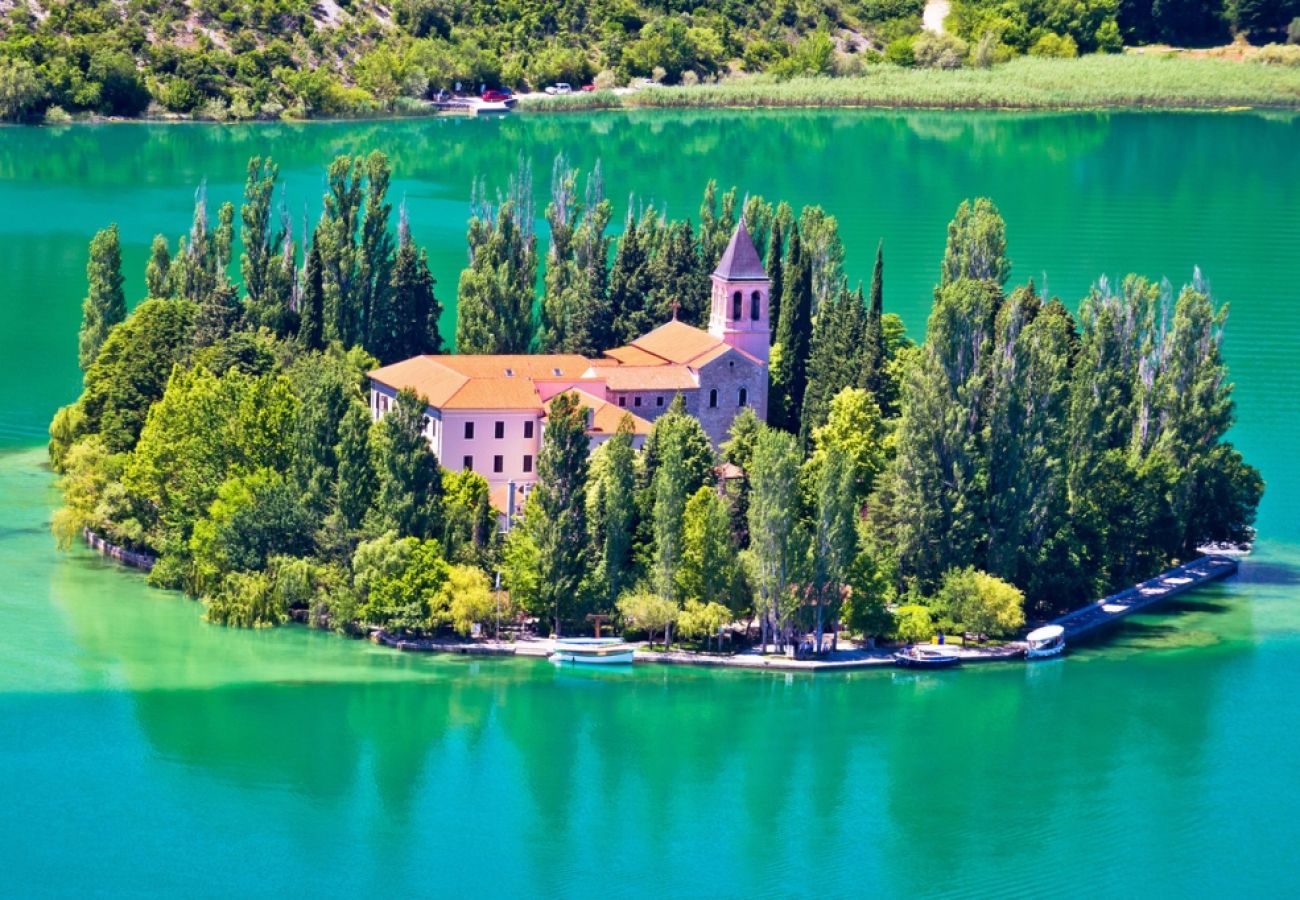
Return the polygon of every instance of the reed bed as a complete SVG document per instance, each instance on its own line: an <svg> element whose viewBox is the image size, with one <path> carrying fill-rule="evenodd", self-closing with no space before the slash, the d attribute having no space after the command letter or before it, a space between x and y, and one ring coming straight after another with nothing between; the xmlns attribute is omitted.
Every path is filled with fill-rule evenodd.
<svg viewBox="0 0 1300 900"><path fill-rule="evenodd" d="M874 66L861 76L845 78L800 78L781 82L766 76L737 77L715 84L686 87L651 87L619 95L608 91L525 99L521 106L530 110L586 110L619 108L788 107L886 107L996 109L1157 108L1188 109L1239 107L1300 109L1300 67L1177 55L1128 55L1095 55L1074 59L1021 58L990 69L910 69L887 65Z"/></svg>

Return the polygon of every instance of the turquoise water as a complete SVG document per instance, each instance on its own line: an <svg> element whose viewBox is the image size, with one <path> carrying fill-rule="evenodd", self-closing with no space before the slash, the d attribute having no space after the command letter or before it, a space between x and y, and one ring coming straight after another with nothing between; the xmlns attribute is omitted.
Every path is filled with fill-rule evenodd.
<svg viewBox="0 0 1300 900"><path fill-rule="evenodd" d="M792 112L657 114L232 128L134 126L0 131L0 394L0 678L0 896L404 894L682 896L898 895L1291 893L1300 831L1295 656L1300 647L1296 447L1300 316L1290 263L1300 242L1300 119L1243 115L1115 114L1051 116ZM373 148L392 154L417 240L428 244L445 301L462 264L469 178L508 171L520 151L534 160L540 191L557 148L585 166L599 157L620 213L628 191L693 215L707 176L763 196L822 203L841 220L852 278L866 277L877 238L886 239L886 301L920 333L948 219L961 196L990 193L1006 213L1014 269L1074 303L1097 273L1137 270L1182 281L1198 263L1232 309L1226 348L1239 393L1238 443L1268 480L1259 548L1236 580L1195 593L1170 611L1131 622L1113 643L1036 666L1007 665L931 674L868 672L814 677L637 667L633 672L579 673L531 660L465 660L404 655L295 628L253 634L204 625L198 608L82 551L56 554L47 527L55 497L37 445L52 409L76 395L75 334L88 236L112 218L122 224L132 302L143 292L143 260L151 234L185 229L193 184L205 177L216 200L237 195L247 155L269 151L284 165L290 208L318 207L322 167L334 153Z"/></svg>

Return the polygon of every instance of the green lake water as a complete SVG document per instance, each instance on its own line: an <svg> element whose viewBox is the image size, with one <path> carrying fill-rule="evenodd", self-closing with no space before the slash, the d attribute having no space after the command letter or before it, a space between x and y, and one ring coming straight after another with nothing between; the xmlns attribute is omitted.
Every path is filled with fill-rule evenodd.
<svg viewBox="0 0 1300 900"><path fill-rule="evenodd" d="M0 874L0 896L282 896L443 895L776 896L1294 893L1300 839L1300 674L1300 467L1300 297L1294 269L1300 242L1300 117L1245 114L1024 115L843 112L658 113L290 126L123 126L0 130ZM877 240L886 241L885 302L921 334L949 218L963 196L992 195L1006 216L1014 280L1030 279L1074 305L1097 275L1137 271L1181 284L1198 264L1220 298L1232 304L1225 347L1237 389L1239 423L1231 436L1268 481L1257 550L1237 577L1128 624L1110 643L1043 664L990 666L934 675L879 671L815 677L663 669L580 673L529 660L466 660L403 655L297 628L251 633L204 625L199 608L83 551L56 553L47 523L56 498L40 447L51 412L77 394L76 335L88 238L111 220L121 226L130 302L139 300L149 239L186 229L195 185L206 179L212 204L239 196L247 156L270 153L281 164L290 210L318 215L324 165L337 153L384 149L448 306L462 264L470 179L501 185L521 154L534 162L540 207L556 151L587 169L598 157L620 218L629 195L694 218L706 179L796 204L820 203L840 219L851 279L867 278Z"/></svg>

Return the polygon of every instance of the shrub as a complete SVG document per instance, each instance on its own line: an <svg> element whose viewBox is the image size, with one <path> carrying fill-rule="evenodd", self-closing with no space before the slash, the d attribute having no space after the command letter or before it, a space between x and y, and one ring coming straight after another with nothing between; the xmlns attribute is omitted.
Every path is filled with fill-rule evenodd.
<svg viewBox="0 0 1300 900"><path fill-rule="evenodd" d="M611 70L605 69L596 74L593 80L593 84L597 91L610 90L617 86L618 82L617 76Z"/></svg>
<svg viewBox="0 0 1300 900"><path fill-rule="evenodd" d="M1261 48L1253 58L1256 63L1267 65L1275 65L1295 67L1300 66L1300 46L1294 45L1270 44Z"/></svg>
<svg viewBox="0 0 1300 900"><path fill-rule="evenodd" d="M1287 30L1287 43L1293 45L1300 45L1300 16L1298 16L1289 23Z"/></svg>
<svg viewBox="0 0 1300 900"><path fill-rule="evenodd" d="M955 36L947 34L938 35L930 32L925 32L916 37L912 46L915 65L930 68L955 69L961 67L968 51L966 42Z"/></svg>
<svg viewBox="0 0 1300 900"><path fill-rule="evenodd" d="M913 47L915 37L904 37L890 41L885 50L885 60L891 64L903 67L913 67L916 63Z"/></svg>
<svg viewBox="0 0 1300 900"><path fill-rule="evenodd" d="M1106 19L1098 28L1094 36L1097 52L1108 53L1120 53L1123 48L1123 41L1117 22L1113 19Z"/></svg>
<svg viewBox="0 0 1300 900"><path fill-rule="evenodd" d="M60 106L55 105L48 108L45 112L43 120L45 125L61 125L70 123L72 119L71 115Z"/></svg>
<svg viewBox="0 0 1300 900"><path fill-rule="evenodd" d="M1029 49L1029 55L1034 56L1060 58L1075 58L1078 54L1078 49L1074 38L1068 35L1063 37L1052 32L1048 32L1043 35Z"/></svg>
<svg viewBox="0 0 1300 900"><path fill-rule="evenodd" d="M13 121L24 121L35 115L46 96L45 88L32 65L24 59L0 59L0 120Z"/></svg>

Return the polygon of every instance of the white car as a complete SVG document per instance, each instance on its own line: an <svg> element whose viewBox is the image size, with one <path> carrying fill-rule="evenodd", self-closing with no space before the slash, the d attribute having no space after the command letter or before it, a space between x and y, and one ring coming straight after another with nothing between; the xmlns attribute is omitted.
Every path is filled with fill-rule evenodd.
<svg viewBox="0 0 1300 900"><path fill-rule="evenodd" d="M566 83L557 83L544 89L546 93L552 95L564 95L572 93L572 88L570 84Z"/></svg>

